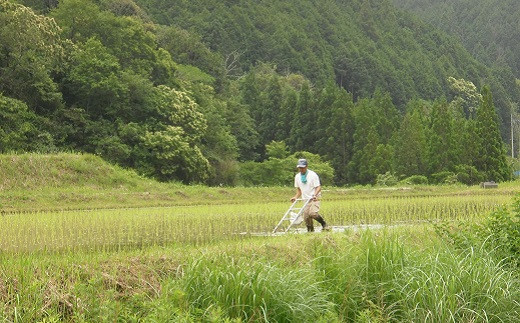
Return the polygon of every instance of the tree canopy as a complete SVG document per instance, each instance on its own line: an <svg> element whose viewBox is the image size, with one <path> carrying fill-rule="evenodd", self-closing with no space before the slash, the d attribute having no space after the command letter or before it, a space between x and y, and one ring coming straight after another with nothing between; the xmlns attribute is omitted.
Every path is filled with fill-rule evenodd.
<svg viewBox="0 0 520 323"><path fill-rule="evenodd" d="M520 96L518 82L511 73L503 73L476 60L456 39L399 10L386 0L320 1L301 0L261 2L249 1L111 0L13 1L0 0L0 152L75 150L97 154L110 161L163 181L224 185L281 184L294 167L292 160L305 155L314 161L325 182L337 185L356 184L373 184L383 177L424 176L435 182L458 181L470 184L482 179L508 180L510 174L502 139L507 139L509 114Z"/></svg>

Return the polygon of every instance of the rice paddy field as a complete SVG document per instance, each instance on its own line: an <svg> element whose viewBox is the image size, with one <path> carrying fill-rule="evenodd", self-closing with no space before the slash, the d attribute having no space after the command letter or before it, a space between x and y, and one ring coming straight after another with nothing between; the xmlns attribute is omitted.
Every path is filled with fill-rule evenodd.
<svg viewBox="0 0 520 323"><path fill-rule="evenodd" d="M114 171L90 156L86 157L88 168L80 157L58 156L64 163L59 170L43 172L39 167L51 167L58 162L41 162L36 156L20 156L25 164L38 163L38 173L55 173L53 180L41 179L26 173L24 181L0 181L0 299L0 322L516 322L520 316L520 277L517 271L484 247L461 248L446 241L436 233L433 223L479 223L495 210L509 208L520 187L518 182L500 184L498 189L485 190L478 187L454 186L326 188L323 194L321 212L328 224L345 230L305 234L269 235L290 204L289 199L294 193L291 187L265 188L213 188L144 182L136 176ZM352 230L352 225L378 225L376 229ZM91 179L95 170L103 170L99 180ZM78 176L83 176L85 185L78 185ZM10 157L6 165L12 165L16 157Z"/></svg>
<svg viewBox="0 0 520 323"><path fill-rule="evenodd" d="M0 249L4 252L33 252L37 251L52 252L85 250L98 251L130 249L148 246L164 246L174 244L205 244L223 240L241 240L254 235L270 233L290 205L289 201L262 201L236 200L231 203L218 204L182 205L163 207L151 207L107 209L47 211L15 213L8 213L0 217ZM507 205L511 200L510 191L498 192L475 191L461 194L455 189L449 194L415 195L410 188L410 193L400 192L400 194L388 195L386 190L372 191L370 196L354 190L345 195L342 191L330 193L330 199L325 195L322 201L322 214L331 226L344 226L364 224L374 224L393 225L427 223L450 220L464 220L477 219L483 215ZM288 198L292 192L288 189L285 193ZM284 200L282 196L277 200Z"/></svg>

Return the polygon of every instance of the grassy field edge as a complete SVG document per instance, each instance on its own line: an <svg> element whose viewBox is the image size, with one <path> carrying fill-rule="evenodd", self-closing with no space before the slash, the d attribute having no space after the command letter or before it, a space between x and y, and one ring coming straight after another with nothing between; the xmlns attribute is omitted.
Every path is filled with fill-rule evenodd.
<svg viewBox="0 0 520 323"><path fill-rule="evenodd" d="M480 321L488 317L507 322L519 314L520 284L516 277L497 262L477 250L457 251L440 241L429 227L418 227L412 230L388 230L287 236L274 238L254 238L240 243L224 241L207 246L176 245L113 253L30 254L25 256L0 254L0 282L1 318L11 321L120 321L231 322L260 321L336 322L430 321Z"/></svg>
<svg viewBox="0 0 520 323"><path fill-rule="evenodd" d="M100 157L88 154L62 153L52 155L36 154L0 155L0 213L89 209L130 208L188 205L233 204L247 202L281 202L293 195L292 178L287 178L287 187L209 187L201 185L185 185L178 183L163 183L140 176L134 172L105 162ZM513 196L518 190L518 182L502 183L497 190L484 190L476 186L469 187L457 185L451 186L352 187L346 188L324 187L323 198L328 200L347 199L372 199L389 197L468 195L504 195Z"/></svg>

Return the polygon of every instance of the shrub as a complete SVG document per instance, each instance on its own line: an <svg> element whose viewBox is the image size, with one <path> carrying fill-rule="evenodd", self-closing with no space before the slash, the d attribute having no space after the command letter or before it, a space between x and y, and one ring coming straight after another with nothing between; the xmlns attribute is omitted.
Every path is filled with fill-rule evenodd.
<svg viewBox="0 0 520 323"><path fill-rule="evenodd" d="M517 195L513 203L511 212L505 208L492 213L478 230L478 233L482 240L486 240L492 250L495 250L500 258L508 259L511 262L518 266L520 265L520 195Z"/></svg>
<svg viewBox="0 0 520 323"><path fill-rule="evenodd" d="M318 174L322 185L331 185L334 175L334 171L328 162L322 161L319 155L306 152L297 152L290 156L282 159L278 158L271 158L262 162L253 162L249 161L240 164L240 184L247 186L282 186L293 185L293 181L296 170L296 165L299 158L306 158L309 163L309 168Z"/></svg>
<svg viewBox="0 0 520 323"><path fill-rule="evenodd" d="M359 233L359 243L353 245L344 240L333 243L315 245L313 266L318 274L317 279L323 281L323 288L330 292L330 297L343 321L354 322L480 322L491 316L496 321L512 321L518 314L517 300L519 296L520 289L514 273L504 268L503 263L492 258L486 250L475 248L466 248L459 251L447 244L440 244L430 248L414 248L404 243L399 236L392 232L386 231L374 233L369 230Z"/></svg>
<svg viewBox="0 0 520 323"><path fill-rule="evenodd" d="M512 211L505 208L492 212L481 224L473 224L464 222L450 223L452 224L442 223L436 225L436 230L439 235L452 244L461 249L478 247L482 246L493 253L501 261L505 260L518 266L520 265L520 194L515 199L512 206Z"/></svg>
<svg viewBox="0 0 520 323"><path fill-rule="evenodd" d="M221 160L215 160L210 161L211 166L210 171L209 177L207 183L212 186L234 186L237 184L239 176L239 165L237 161L230 159L225 159Z"/></svg>
<svg viewBox="0 0 520 323"><path fill-rule="evenodd" d="M426 176L420 175L412 175L412 176L405 178L405 179L401 181L406 184L417 185L429 184L428 183L428 179Z"/></svg>
<svg viewBox="0 0 520 323"><path fill-rule="evenodd" d="M437 184L453 184L457 182L457 179L456 174L450 171L444 171L436 173L435 173L431 175L432 183Z"/></svg>
<svg viewBox="0 0 520 323"><path fill-rule="evenodd" d="M483 174L478 171L474 166L466 165L457 165L455 168L457 181L461 183L469 185L476 184L483 181L485 179L484 178Z"/></svg>
<svg viewBox="0 0 520 323"><path fill-rule="evenodd" d="M376 185L379 186L394 186L397 184L398 180L396 176L389 172L384 173L386 174L378 174L376 180Z"/></svg>

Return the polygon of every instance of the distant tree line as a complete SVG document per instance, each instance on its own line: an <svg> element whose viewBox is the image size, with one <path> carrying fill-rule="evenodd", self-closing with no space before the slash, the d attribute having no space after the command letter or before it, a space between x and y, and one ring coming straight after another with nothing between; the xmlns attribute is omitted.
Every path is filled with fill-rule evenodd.
<svg viewBox="0 0 520 323"><path fill-rule="evenodd" d="M450 79L455 96L453 100L439 99L435 101L411 100L402 112L393 104L389 94L378 90L370 97L354 102L351 94L331 82L324 89L312 89L308 81L293 75L285 77L278 76L273 70L264 66L255 69L242 80L242 98L252 111L258 111L262 113L250 113L258 127L259 144L241 151L242 158L256 156L257 160L272 159L271 155L263 149L274 142L283 141L287 146L286 150L291 152L306 151L322 156L333 168L335 185L344 185L350 183L375 184L379 175L390 173L399 180L418 175L425 176L431 183L458 182L472 184L485 180L503 181L511 179L511 170L506 157L506 151L500 136L498 119L489 88L485 87L479 92L473 84L464 80Z"/></svg>

